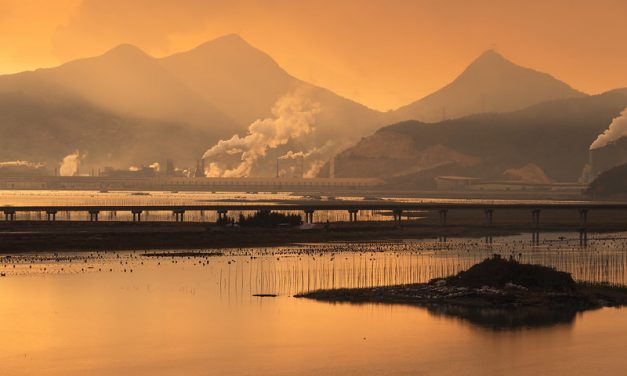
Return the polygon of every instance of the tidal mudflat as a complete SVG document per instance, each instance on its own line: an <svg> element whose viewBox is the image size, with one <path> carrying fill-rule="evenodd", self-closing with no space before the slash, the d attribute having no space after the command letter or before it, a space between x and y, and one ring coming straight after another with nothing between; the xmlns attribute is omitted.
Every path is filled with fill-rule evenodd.
<svg viewBox="0 0 627 376"><path fill-rule="evenodd" d="M627 233L592 235L586 246L580 246L578 234L546 234L539 245L531 244L531 235L494 238L491 244L481 239L450 239L446 242L431 240L357 243L305 244L299 246L216 250L186 250L186 256L172 257L168 253L144 257L145 251L14 254L0 257L1 322L0 362L4 373L12 375L106 375L115 374L162 375L187 374L219 375L416 374L526 374L621 373L624 369L622 345L627 339L627 313L624 309L606 308L574 314L565 319L539 327L491 328L482 325L466 311L459 314L404 305L372 304L348 305L297 299L296 294L322 289L369 287L425 282L462 271L495 253L524 262L546 265L570 272L577 281L627 283Z"/></svg>

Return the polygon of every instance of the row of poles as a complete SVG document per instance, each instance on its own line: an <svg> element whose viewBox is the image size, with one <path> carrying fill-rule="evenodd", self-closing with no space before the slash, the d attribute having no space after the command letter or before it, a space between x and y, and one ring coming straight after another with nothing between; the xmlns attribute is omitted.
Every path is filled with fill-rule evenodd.
<svg viewBox="0 0 627 376"><path fill-rule="evenodd" d="M583 230L587 227L588 215L588 209L579 209L580 229ZM492 226L494 222L494 208L484 209L486 226ZM540 226L540 209L532 209L532 225L537 228ZM445 227L448 223L448 209L442 209L438 211L439 215L440 224ZM305 223L314 223L314 210L304 210L304 219ZM392 213L393 221L399 225L402 221L403 210L394 210ZM141 221L143 211L138 209L131 210L133 223ZM176 222L184 222L184 218L185 210L175 210L173 213ZM359 209L349 209L349 222L357 222ZM4 212L6 221L16 221L16 211L5 210ZM100 211L96 210L88 210L90 221L98 221ZM50 210L46 211L47 221L56 221L57 210ZM228 210L217 210L218 220L226 219L228 215ZM205 214L202 210L200 214Z"/></svg>

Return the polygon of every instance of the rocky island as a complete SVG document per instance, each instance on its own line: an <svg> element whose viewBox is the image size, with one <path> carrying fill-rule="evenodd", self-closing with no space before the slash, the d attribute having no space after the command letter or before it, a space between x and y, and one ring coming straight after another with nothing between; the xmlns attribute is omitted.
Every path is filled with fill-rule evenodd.
<svg viewBox="0 0 627 376"><path fill-rule="evenodd" d="M544 266L519 263L513 259L503 259L498 254L464 271L450 277L433 279L427 283L387 286L367 288L320 290L297 295L299 297L337 303L380 303L414 305L426 308L433 314L459 317L480 325L495 328L511 328L541 326L571 322L578 312L605 307L618 307L627 305L627 287L598 283L576 282L569 273L563 272Z"/></svg>

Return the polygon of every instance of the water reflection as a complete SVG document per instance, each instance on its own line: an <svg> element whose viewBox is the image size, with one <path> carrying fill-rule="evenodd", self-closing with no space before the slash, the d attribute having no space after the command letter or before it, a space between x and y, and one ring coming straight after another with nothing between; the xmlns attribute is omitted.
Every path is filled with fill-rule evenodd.
<svg viewBox="0 0 627 376"><path fill-rule="evenodd" d="M101 252L29 254L0 258L0 271L7 276L0 278L1 370L7 374L81 375L86 374L181 374L260 375L297 374L308 375L449 373L517 374L536 373L568 374L590 366L597 372L620 374L625 362L621 344L627 339L627 320L624 310L598 310L579 315L568 312L547 316L541 312L468 311L446 306L424 308L380 305L334 305L292 298L294 294L322 288L359 287L421 282L461 271L495 253L568 271L580 280L626 283L627 239L624 234L590 235L587 247L580 247L578 233L565 234L543 234L539 245L530 243L529 235L493 239L489 244L482 238L352 244L303 245L295 247L222 250L224 257L155 258L142 256L142 252ZM276 298L260 298L253 294L279 294Z"/></svg>
<svg viewBox="0 0 627 376"><path fill-rule="evenodd" d="M537 329L561 325L565 327L570 327L573 325L578 313L576 310L568 309L544 309L536 307L522 307L514 309L497 309L474 307L473 308L456 305L443 305L437 305L427 306L426 308L429 313L437 317L449 317L461 319L479 327L491 330L505 331L527 329Z"/></svg>
<svg viewBox="0 0 627 376"><path fill-rule="evenodd" d="M496 253L508 258L513 257L522 262L546 265L572 273L576 280L627 284L627 237L623 234L593 235L583 247L579 245L578 234L545 234L540 243L528 242L525 235L485 239L442 239L421 241L321 244L251 249L222 249L223 256L211 257L206 253L201 257L167 257L163 258L143 257L141 252L101 252L20 254L0 257L0 270L8 276L17 275L99 272L129 272L142 268L196 268L208 278L213 279L222 292L235 294L270 293L289 295L319 289L346 287L368 287L397 284L425 282L432 278L455 274Z"/></svg>

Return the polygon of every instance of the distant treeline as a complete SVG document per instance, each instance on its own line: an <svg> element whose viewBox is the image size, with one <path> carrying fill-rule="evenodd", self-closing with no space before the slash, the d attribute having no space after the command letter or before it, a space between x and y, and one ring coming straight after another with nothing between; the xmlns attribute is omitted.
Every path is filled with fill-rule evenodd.
<svg viewBox="0 0 627 376"><path fill-rule="evenodd" d="M274 212L267 210L261 210L251 215L246 215L240 214L237 222L240 226L247 227L265 227L288 226L296 226L302 224L302 219L300 215L294 214L286 214ZM228 218L222 218L218 220L218 224L225 225L235 223L234 219L226 217Z"/></svg>

